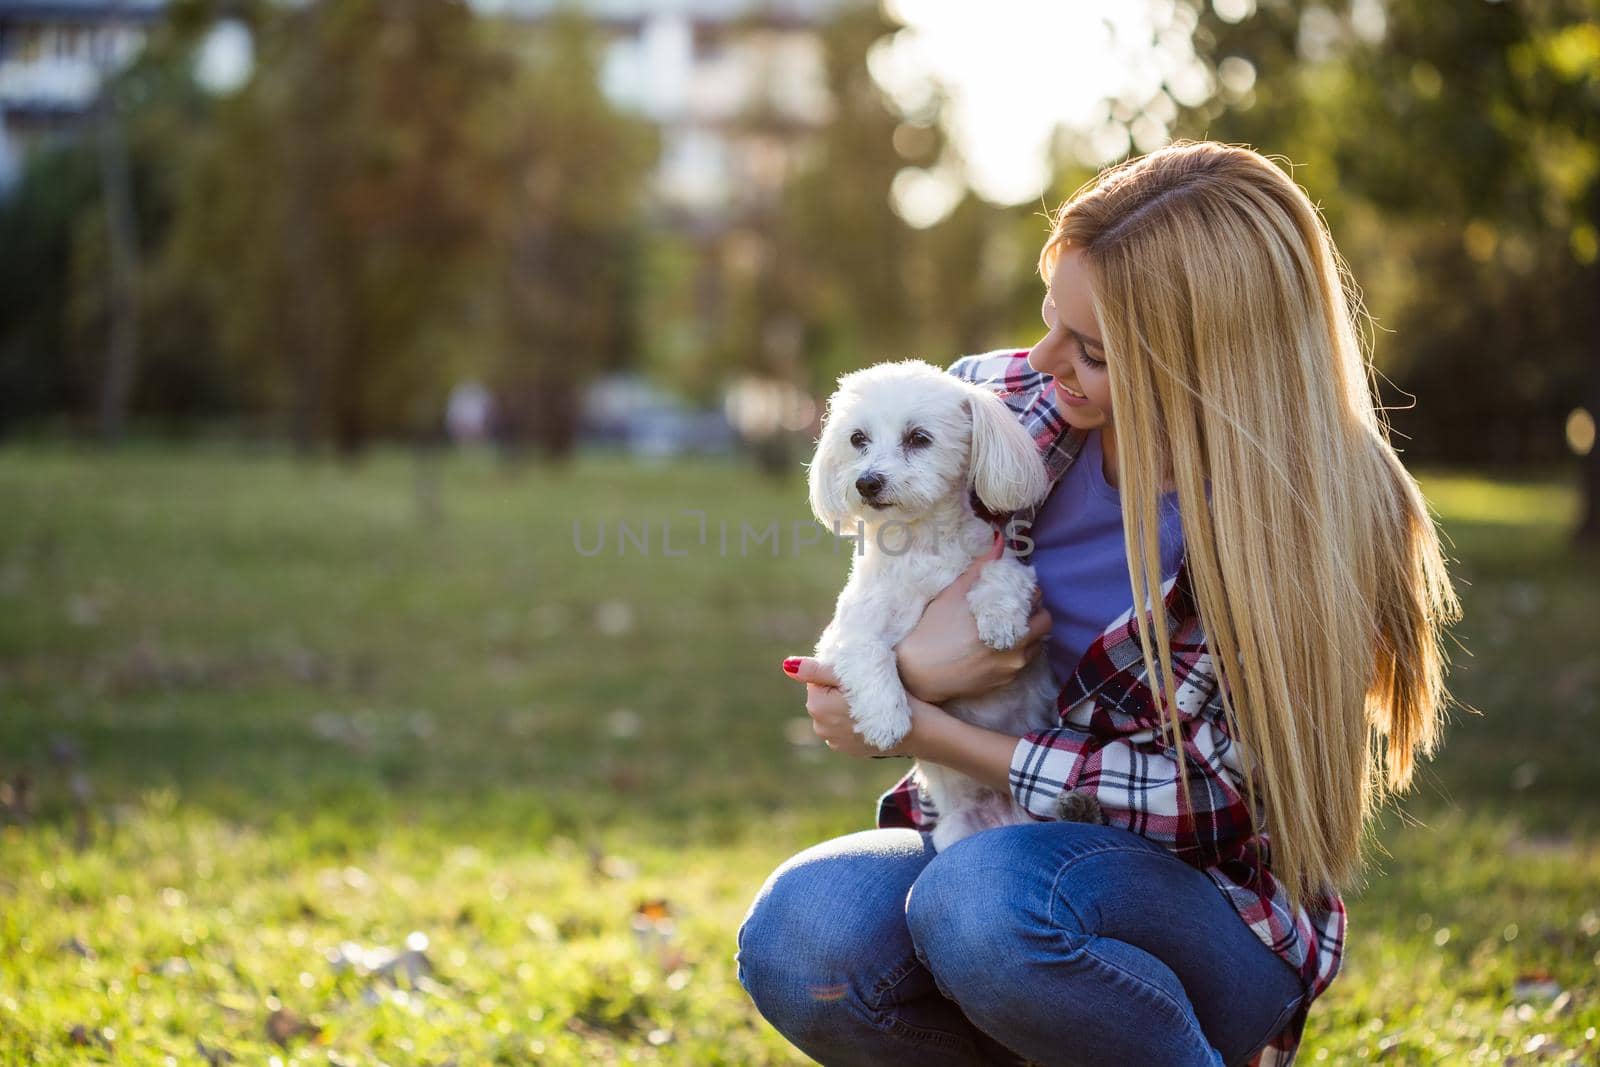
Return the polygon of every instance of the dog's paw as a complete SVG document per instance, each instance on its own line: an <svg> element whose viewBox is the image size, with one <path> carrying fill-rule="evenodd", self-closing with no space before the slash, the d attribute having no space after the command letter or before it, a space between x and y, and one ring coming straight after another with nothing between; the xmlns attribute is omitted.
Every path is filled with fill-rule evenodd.
<svg viewBox="0 0 1600 1067"><path fill-rule="evenodd" d="M870 726L857 724L856 730L871 746L884 750L893 749L909 732L910 725L909 719L903 724L877 724Z"/></svg>
<svg viewBox="0 0 1600 1067"><path fill-rule="evenodd" d="M1015 647L1027 631L1027 618L1019 618L1015 610L1008 604L995 605L983 605L973 612L978 636L987 646L999 651L1004 651Z"/></svg>
<svg viewBox="0 0 1600 1067"><path fill-rule="evenodd" d="M968 592L966 600L975 620L978 636L989 647L1002 651L1014 648L1026 633L1032 610L1032 598L1036 588L1035 577L1030 569L1014 560L1004 559L988 563L977 581Z"/></svg>
<svg viewBox="0 0 1600 1067"><path fill-rule="evenodd" d="M900 706L879 711L858 718L855 724L855 731L873 747L886 750L893 748L907 735L911 725L910 707L902 700Z"/></svg>

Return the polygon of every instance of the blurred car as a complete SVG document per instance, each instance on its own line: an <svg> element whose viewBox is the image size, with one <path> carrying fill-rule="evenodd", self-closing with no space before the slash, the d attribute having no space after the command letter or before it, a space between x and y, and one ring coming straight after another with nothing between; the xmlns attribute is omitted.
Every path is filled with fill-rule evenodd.
<svg viewBox="0 0 1600 1067"><path fill-rule="evenodd" d="M675 395L639 375L617 374L597 379L585 392L578 436L582 445L618 448L637 456L664 457L729 454L737 450L737 433L722 410L693 407Z"/></svg>

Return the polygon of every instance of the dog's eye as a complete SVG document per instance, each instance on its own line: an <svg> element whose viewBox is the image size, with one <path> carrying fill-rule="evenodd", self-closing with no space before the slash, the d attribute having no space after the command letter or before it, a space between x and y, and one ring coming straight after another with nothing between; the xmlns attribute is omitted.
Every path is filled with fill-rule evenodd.
<svg viewBox="0 0 1600 1067"><path fill-rule="evenodd" d="M853 447L860 448L864 447L868 443L869 439L864 432L857 430L850 436L850 442Z"/></svg>
<svg viewBox="0 0 1600 1067"><path fill-rule="evenodd" d="M928 446L932 443L932 438L927 432L919 428L911 431L905 437L904 442L908 448L920 448Z"/></svg>

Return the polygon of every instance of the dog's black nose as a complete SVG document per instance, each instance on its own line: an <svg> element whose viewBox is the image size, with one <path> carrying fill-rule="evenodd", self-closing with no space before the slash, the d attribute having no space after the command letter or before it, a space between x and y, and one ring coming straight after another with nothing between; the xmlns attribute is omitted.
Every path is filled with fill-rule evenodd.
<svg viewBox="0 0 1600 1067"><path fill-rule="evenodd" d="M857 479L855 485L863 499L870 500L882 490L885 480L881 474L873 472L863 475Z"/></svg>

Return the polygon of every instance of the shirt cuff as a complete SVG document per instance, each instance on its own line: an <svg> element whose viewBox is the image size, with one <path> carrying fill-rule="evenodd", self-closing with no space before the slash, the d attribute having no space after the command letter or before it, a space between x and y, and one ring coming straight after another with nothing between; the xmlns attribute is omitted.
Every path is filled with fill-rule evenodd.
<svg viewBox="0 0 1600 1067"><path fill-rule="evenodd" d="M1017 803L1037 819L1052 820L1057 818L1057 801L1059 796L1075 787L1082 755L1079 745L1081 735L1064 727L1028 733L1018 740L1010 760L1010 785L1012 794Z"/></svg>

